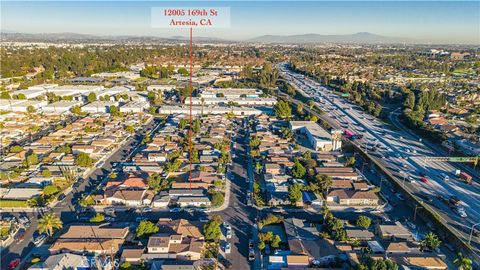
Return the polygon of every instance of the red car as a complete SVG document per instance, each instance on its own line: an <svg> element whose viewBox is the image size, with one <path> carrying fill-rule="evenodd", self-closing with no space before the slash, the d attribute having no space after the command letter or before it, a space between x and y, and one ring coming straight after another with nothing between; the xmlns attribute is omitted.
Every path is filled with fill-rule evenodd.
<svg viewBox="0 0 480 270"><path fill-rule="evenodd" d="M428 183L428 179L425 177L421 177L420 180L424 183Z"/></svg>
<svg viewBox="0 0 480 270"><path fill-rule="evenodd" d="M20 265L20 261L21 262L19 258L18 258L16 259L15 259L11 261L10 262L8 266L8 269L11 270L15 269L16 267Z"/></svg>

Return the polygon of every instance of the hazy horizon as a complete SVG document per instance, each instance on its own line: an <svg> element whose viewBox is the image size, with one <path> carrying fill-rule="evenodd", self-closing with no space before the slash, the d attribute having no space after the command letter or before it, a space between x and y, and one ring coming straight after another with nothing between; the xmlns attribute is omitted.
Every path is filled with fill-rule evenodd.
<svg viewBox="0 0 480 270"><path fill-rule="evenodd" d="M345 1L337 2L218 2L209 1L203 3L182 1L176 2L100 2L9 2L1 1L1 29L21 33L72 33L107 36L156 36L161 37L188 36L187 29L166 29L152 28L150 24L150 11L152 7L231 7L231 27L224 29L194 29L195 36L215 38L236 41L242 41L264 35L301 35L308 34L331 35L346 35L364 32L387 37L410 39L423 43L476 44L480 44L480 2L464 2L460 1L444 2L349 2Z"/></svg>

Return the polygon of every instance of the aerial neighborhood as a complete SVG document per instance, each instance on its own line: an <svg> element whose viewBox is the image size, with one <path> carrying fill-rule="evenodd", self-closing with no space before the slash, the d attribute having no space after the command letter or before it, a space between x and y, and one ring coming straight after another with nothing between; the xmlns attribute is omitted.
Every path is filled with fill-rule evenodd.
<svg viewBox="0 0 480 270"><path fill-rule="evenodd" d="M362 32L351 35L269 35L246 41L198 37L192 41L179 35L171 38L133 36L101 36L65 33L26 34L2 33L0 56L0 269L57 270L71 269L142 270L212 270L216 269L295 270L331 269L336 270L480 269L480 126L480 55L476 45L427 42L419 44ZM298 3L309 14L308 6L322 3Z"/></svg>

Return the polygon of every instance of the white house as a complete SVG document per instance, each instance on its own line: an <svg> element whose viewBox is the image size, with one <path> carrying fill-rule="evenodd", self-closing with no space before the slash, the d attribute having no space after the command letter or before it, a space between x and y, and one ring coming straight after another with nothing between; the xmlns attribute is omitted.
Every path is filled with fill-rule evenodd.
<svg viewBox="0 0 480 270"><path fill-rule="evenodd" d="M183 197L179 197L177 203L180 207L198 207L207 206L207 207L211 205L210 199L208 197L204 196L181 196Z"/></svg>

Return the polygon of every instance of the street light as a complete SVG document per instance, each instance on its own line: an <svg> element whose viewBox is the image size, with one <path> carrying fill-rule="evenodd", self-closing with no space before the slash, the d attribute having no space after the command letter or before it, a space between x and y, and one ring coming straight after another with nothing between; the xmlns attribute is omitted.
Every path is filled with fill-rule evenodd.
<svg viewBox="0 0 480 270"><path fill-rule="evenodd" d="M471 240L475 226L480 225L480 221L479 223L477 223L473 225L472 225L470 234L469 236L468 245L470 245Z"/></svg>
<svg viewBox="0 0 480 270"><path fill-rule="evenodd" d="M415 222L416 218L417 209L420 208L424 208L422 206L416 205L415 207L413 219L413 222Z"/></svg>

